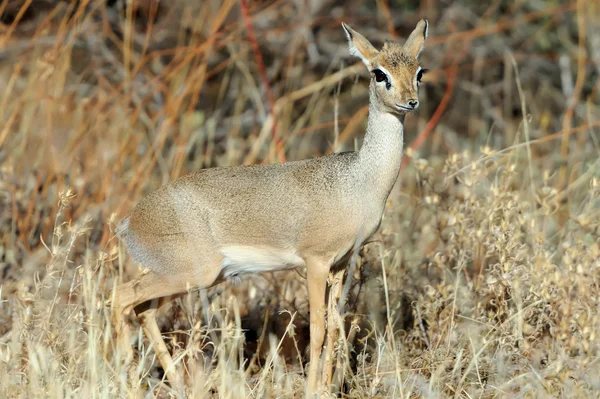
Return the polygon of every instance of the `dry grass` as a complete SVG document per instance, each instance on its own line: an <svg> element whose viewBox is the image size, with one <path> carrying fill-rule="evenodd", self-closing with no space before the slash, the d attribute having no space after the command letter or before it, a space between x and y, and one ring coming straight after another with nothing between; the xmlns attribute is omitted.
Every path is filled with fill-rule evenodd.
<svg viewBox="0 0 600 399"><path fill-rule="evenodd" d="M593 1L561 2L458 2L449 7L437 2L380 1L355 3L283 1L240 3L232 1L175 2L133 1L137 9L96 1L71 2L23 1L28 11L4 0L0 48L0 397L124 397L139 387L148 397L172 395L144 338L137 341L137 387L127 385L127 373L116 359L108 302L115 282L133 277L138 268L125 254L112 231L116 222L139 198L177 176L204 167L298 159L354 147L361 138L366 116L367 85L362 66L349 57L339 21L348 21L376 43L405 36L422 15L430 20L431 36L421 62L431 71L421 92L422 110L407 118L407 153L399 184L391 195L381 229L351 269L339 324L344 330L336 345L337 381L342 397L594 397L600 389L600 140L598 6ZM256 276L237 286L225 284L205 292L192 292L161 316L162 329L187 375L190 396L255 397L302 397L308 335L306 295L301 271Z"/></svg>

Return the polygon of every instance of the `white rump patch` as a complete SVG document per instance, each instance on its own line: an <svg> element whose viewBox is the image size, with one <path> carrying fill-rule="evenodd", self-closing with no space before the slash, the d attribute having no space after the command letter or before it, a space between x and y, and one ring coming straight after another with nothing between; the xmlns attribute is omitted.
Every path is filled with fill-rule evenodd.
<svg viewBox="0 0 600 399"><path fill-rule="evenodd" d="M129 228L130 218L128 215L127 217L126 217L120 221L115 230L116 235L120 238L124 236L127 232Z"/></svg>
<svg viewBox="0 0 600 399"><path fill-rule="evenodd" d="M222 248L221 253L224 257L222 265L222 275L225 279L236 278L241 275L290 269L305 266L304 260L295 253L288 251L271 247L262 246L229 246Z"/></svg>

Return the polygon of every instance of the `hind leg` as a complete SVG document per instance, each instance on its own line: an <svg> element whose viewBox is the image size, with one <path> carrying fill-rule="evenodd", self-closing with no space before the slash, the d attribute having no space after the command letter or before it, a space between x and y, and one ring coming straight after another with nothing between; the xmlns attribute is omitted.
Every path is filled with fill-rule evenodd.
<svg viewBox="0 0 600 399"><path fill-rule="evenodd" d="M156 318L157 310L165 304L174 300L184 294L179 294L169 297L164 297L157 300L156 299L149 301L148 306L143 306L147 303L141 305L145 309L135 309L144 333L150 342L167 377L173 387L180 391L183 391L183 384L172 358L162 337Z"/></svg>
<svg viewBox="0 0 600 399"><path fill-rule="evenodd" d="M130 363L133 358L133 350L131 346L131 329L128 320L132 310L135 305L135 294L134 289L135 281L131 281L120 285L114 290L112 302L113 306L112 321L115 330L117 341L117 349L120 354L125 355L125 362L126 364Z"/></svg>
<svg viewBox="0 0 600 399"><path fill-rule="evenodd" d="M166 275L158 275L150 272L144 273L134 280L117 287L114 296L114 307L113 318L118 336L118 341L121 352L126 354L127 361L131 361L133 354L130 341L130 328L126 320L133 309L141 305L138 309L143 317L140 321L146 335L154 347L159 361L167 374L169 381L173 387L181 387L180 381L174 368L172 359L161 336L156 320L156 309L162 305L196 287L205 288L212 286L216 281L220 268L212 268L210 273L184 275L180 274Z"/></svg>
<svg viewBox="0 0 600 399"><path fill-rule="evenodd" d="M144 273L136 279L118 286L115 290L113 304L113 321L117 336L117 342L120 353L125 355L125 363L129 364L133 358L133 350L131 346L131 330L128 319L135 307L146 302L150 303L159 298L173 298L178 295L185 294L190 286L193 287L190 283L184 282L179 279L175 281L152 273ZM151 326L156 323L155 318L151 313L144 317L147 321L142 323L143 328L145 324L153 332L152 337L156 337L154 331L158 330L158 326ZM154 344L156 349L156 341L149 337ZM162 346L165 344L161 337Z"/></svg>

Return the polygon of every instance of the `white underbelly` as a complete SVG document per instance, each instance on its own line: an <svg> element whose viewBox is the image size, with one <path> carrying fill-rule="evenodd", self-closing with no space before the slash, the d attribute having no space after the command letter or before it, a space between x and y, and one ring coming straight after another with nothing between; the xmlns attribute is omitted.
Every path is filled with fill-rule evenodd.
<svg viewBox="0 0 600 399"><path fill-rule="evenodd" d="M304 260L293 251L284 250L276 248L263 246L226 246L220 251L224 258L222 264L222 273L223 278L228 279L248 274L277 271L291 269L305 266Z"/></svg>

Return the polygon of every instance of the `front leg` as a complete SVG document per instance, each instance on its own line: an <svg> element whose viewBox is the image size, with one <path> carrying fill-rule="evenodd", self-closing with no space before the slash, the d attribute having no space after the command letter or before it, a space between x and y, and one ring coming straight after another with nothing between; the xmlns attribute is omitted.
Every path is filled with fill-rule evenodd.
<svg viewBox="0 0 600 399"><path fill-rule="evenodd" d="M334 358L336 354L336 348L340 331L343 327L340 323L341 318L338 309L338 303L342 293L343 287L343 278L345 273L345 269L339 269L332 277L330 284L330 289L327 309L327 329L323 371L323 381L327 387L331 386L333 374L333 368Z"/></svg>
<svg viewBox="0 0 600 399"><path fill-rule="evenodd" d="M308 371L307 392L308 397L313 398L318 389L318 383L321 379L317 378L319 374L321 353L325 332L325 295L327 282L330 266L328 262L316 260L307 261L307 282L309 299L310 321L310 362Z"/></svg>

